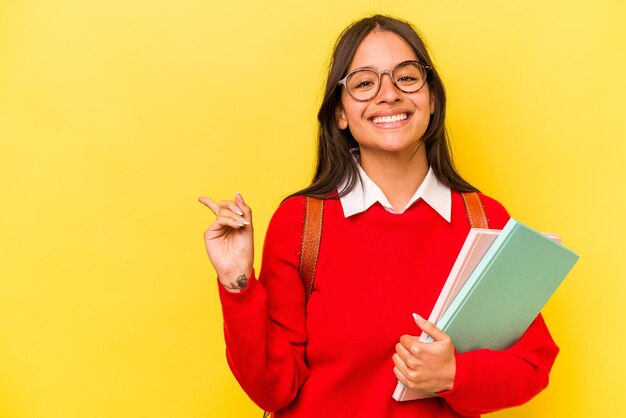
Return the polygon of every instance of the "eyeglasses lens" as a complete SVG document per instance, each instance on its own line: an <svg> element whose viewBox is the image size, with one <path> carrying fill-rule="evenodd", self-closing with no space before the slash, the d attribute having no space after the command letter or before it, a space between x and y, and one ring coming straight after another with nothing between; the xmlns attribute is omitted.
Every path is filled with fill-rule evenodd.
<svg viewBox="0 0 626 418"><path fill-rule="evenodd" d="M378 93L380 80L377 72L373 70L364 69L356 71L350 75L346 81L346 86L350 94L357 100L368 100L372 98ZM423 66L413 62L407 62L399 65L393 69L392 74L394 83L402 92L410 93L418 91L425 84L425 71Z"/></svg>

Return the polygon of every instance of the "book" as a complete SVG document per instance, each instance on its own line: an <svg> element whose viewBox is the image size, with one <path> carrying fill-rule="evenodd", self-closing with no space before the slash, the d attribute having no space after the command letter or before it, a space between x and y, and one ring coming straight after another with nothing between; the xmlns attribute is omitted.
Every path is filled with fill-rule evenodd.
<svg viewBox="0 0 626 418"><path fill-rule="evenodd" d="M561 239L554 234L541 234L511 218L502 231L485 229L471 229L429 318L431 322L450 336L458 353L484 348L499 350L507 348L520 338L539 313L578 259L576 254L560 244ZM428 398L435 394L413 391L399 382L392 397L399 401ZM419 341L426 342L433 341L423 332Z"/></svg>
<svg viewBox="0 0 626 418"><path fill-rule="evenodd" d="M472 228L467 237L447 280L429 317L428 321L434 324L438 324L443 314L449 306L496 238L500 234L501 230L490 229ZM562 243L562 238L552 233L542 233L556 243ZM427 342L428 336L424 331L419 337L421 342Z"/></svg>

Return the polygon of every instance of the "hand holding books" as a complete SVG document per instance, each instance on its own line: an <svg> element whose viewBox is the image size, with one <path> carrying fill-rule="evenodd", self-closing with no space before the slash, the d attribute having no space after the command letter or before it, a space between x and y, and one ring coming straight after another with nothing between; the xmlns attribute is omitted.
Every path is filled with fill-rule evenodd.
<svg viewBox="0 0 626 418"><path fill-rule="evenodd" d="M395 346L396 352L393 356L394 372L397 378L405 387L422 392L438 392L452 389L456 370L456 366L454 354L454 347L450 337L430 322L415 313L413 315L419 328L434 340L430 343L421 342L418 336L404 335L400 338L400 342Z"/></svg>

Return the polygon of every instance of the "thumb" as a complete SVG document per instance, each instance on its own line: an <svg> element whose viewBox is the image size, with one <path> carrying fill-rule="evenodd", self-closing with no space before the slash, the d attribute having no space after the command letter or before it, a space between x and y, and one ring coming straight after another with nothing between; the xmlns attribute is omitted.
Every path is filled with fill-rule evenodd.
<svg viewBox="0 0 626 418"><path fill-rule="evenodd" d="M447 334L438 328L433 324L422 317L416 313L413 313L413 316L418 327L432 338L435 342L440 341L446 340L449 338Z"/></svg>

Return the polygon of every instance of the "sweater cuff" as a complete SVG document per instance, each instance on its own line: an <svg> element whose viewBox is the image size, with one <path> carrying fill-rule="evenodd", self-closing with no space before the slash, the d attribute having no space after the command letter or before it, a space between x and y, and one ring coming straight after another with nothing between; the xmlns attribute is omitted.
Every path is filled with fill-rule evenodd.
<svg viewBox="0 0 626 418"><path fill-rule="evenodd" d="M256 278L253 270L248 281L247 287L240 292L230 292L218 281L217 285L222 308L225 327L233 331L240 328L247 329L251 326L258 326L257 321L261 321L264 316L258 313L265 310L266 300L266 291Z"/></svg>
<svg viewBox="0 0 626 418"><path fill-rule="evenodd" d="M437 395L444 399L454 408L455 403L462 399L466 399L473 396L472 391L472 382L475 382L476 376L475 363L465 354L461 354L455 353L456 371L452 389L446 391L438 392Z"/></svg>
<svg viewBox="0 0 626 418"><path fill-rule="evenodd" d="M244 294L248 292L251 287L255 287L255 284L252 282L257 282L254 269L253 269L248 281L246 288L238 292L232 292L226 289L224 285L217 279L216 281L218 285L219 291L219 296L223 304L225 300L231 296L231 295L235 296L235 299L239 296Z"/></svg>

